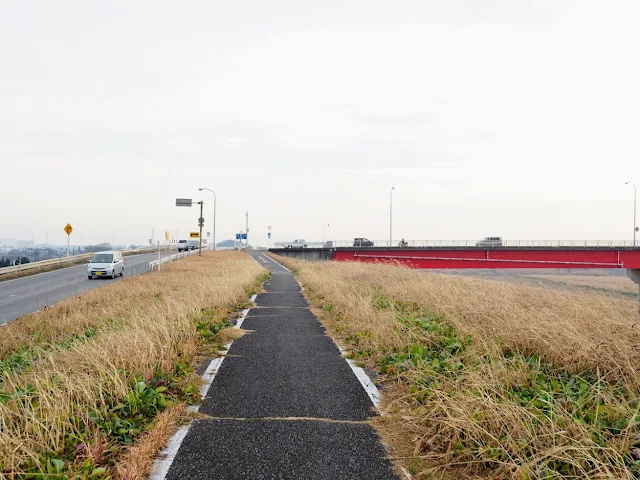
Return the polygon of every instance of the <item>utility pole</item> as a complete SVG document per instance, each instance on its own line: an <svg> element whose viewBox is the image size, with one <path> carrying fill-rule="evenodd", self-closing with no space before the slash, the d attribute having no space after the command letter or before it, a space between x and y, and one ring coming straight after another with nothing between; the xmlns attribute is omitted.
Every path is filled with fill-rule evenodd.
<svg viewBox="0 0 640 480"><path fill-rule="evenodd" d="M389 245L391 248L392 244L392 200L393 196L392 195L395 188L396 187L392 187L390 193L390 240Z"/></svg>
<svg viewBox="0 0 640 480"><path fill-rule="evenodd" d="M246 247L248 250L248 240L249 226L248 228L249 223L248 219L249 215L248 210L246 213Z"/></svg>
<svg viewBox="0 0 640 480"><path fill-rule="evenodd" d="M638 231L638 227L636 217L637 203L636 198L636 194L637 192L635 183L631 182L627 182L624 184L631 184L634 188L634 208L633 229L633 246L636 247L636 232Z"/></svg>

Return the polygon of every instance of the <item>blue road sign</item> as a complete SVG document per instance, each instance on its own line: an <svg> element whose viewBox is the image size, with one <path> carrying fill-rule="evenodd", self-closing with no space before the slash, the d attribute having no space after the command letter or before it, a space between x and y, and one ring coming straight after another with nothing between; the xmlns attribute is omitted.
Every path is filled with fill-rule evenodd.
<svg viewBox="0 0 640 480"><path fill-rule="evenodd" d="M271 232L268 232L268 238L271 238Z"/></svg>
<svg viewBox="0 0 640 480"><path fill-rule="evenodd" d="M241 234L236 234L236 240L240 240L241 238Z"/></svg>
<svg viewBox="0 0 640 480"><path fill-rule="evenodd" d="M247 238L247 234L245 233L246 234L242 234L241 238L244 240L248 239Z"/></svg>

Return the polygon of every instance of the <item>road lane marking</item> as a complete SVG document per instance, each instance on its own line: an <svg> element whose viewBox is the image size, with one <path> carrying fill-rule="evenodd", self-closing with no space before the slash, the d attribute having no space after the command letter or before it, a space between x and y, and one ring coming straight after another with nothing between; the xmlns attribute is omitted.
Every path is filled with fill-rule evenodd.
<svg viewBox="0 0 640 480"><path fill-rule="evenodd" d="M286 267L273 259L270 257L263 254L260 255L262 255L269 260L282 268L288 272L291 273L291 270L290 270Z"/></svg>

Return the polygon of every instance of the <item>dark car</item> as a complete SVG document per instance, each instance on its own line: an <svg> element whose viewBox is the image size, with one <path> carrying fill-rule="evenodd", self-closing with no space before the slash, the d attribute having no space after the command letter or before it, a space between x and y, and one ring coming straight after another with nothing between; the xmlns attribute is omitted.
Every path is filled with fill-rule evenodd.
<svg viewBox="0 0 640 480"><path fill-rule="evenodd" d="M353 246L356 247L370 247L374 246L374 243L366 238L355 238L354 241Z"/></svg>

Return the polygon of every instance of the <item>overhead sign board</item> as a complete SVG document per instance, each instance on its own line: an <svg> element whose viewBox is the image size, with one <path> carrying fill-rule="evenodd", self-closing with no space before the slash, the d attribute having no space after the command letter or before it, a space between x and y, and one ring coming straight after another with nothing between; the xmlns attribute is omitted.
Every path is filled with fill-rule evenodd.
<svg viewBox="0 0 640 480"><path fill-rule="evenodd" d="M190 238L200 238L199 232L190 232Z"/></svg>
<svg viewBox="0 0 640 480"><path fill-rule="evenodd" d="M191 207L192 205L192 199L176 198L176 206L183 207Z"/></svg>
<svg viewBox="0 0 640 480"><path fill-rule="evenodd" d="M64 230L67 234L68 236L72 233L73 229L71 225L68 223L64 228Z"/></svg>

